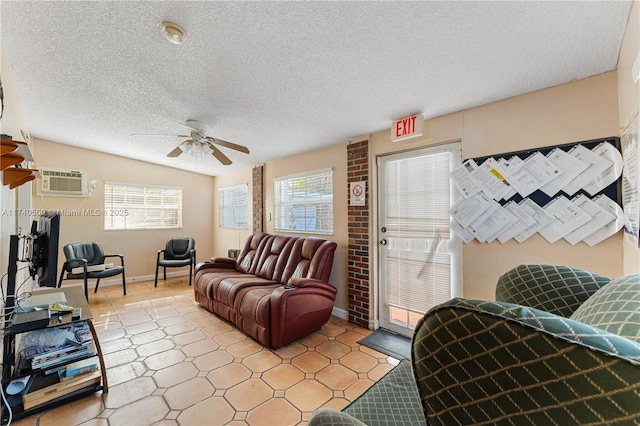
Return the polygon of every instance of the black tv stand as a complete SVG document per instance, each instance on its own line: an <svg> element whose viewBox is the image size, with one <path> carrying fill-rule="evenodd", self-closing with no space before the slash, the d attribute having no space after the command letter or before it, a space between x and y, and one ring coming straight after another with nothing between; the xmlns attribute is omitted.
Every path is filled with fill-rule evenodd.
<svg viewBox="0 0 640 426"><path fill-rule="evenodd" d="M70 314L54 317L45 323L39 324L38 329L52 328L82 322L87 323L95 348L95 354L83 355L83 359L96 358L99 368L94 377L77 385L66 385L60 382L52 385L53 392L60 396L53 399L38 399L27 390L25 395L31 395L33 400L37 399L38 403L23 404L20 398L15 399L10 403L13 419L20 419L36 413L65 403L74 399L100 391L107 394L108 388L105 363L95 328L92 321L92 315L82 285L71 285L61 288L42 288L31 291L32 295L43 295L60 292L64 293L68 305L77 308L82 308L79 317L74 317ZM11 380L29 376L34 377L46 375L45 369L33 368L30 363L25 369L25 363L20 361L16 346L16 336L25 330L13 328L9 319L15 310L16 302L16 280L18 257L19 236L11 234L7 284L7 295L2 326L3 338L2 378L1 385L3 390L7 396L6 389ZM3 401L1 415L1 424L6 425L9 420L8 410ZM62 367L67 363L60 363L56 367Z"/></svg>

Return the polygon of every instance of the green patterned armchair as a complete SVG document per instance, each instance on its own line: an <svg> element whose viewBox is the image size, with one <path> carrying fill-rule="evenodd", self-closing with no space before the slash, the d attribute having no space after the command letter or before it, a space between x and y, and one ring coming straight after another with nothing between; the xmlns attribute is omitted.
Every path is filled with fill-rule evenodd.
<svg viewBox="0 0 640 426"><path fill-rule="evenodd" d="M640 274L614 279L563 266L539 265L520 265L500 277L496 289L496 302L455 298L432 309L417 324L413 339L412 354L413 382L405 382L405 388L417 388L417 396L428 425L573 425L596 424L617 425L640 424ZM352 425L425 424L423 419L407 422L392 420L382 414L398 409L398 399L369 396L374 386L341 412L328 409L317 410L309 425ZM352 410L364 398L373 413L368 413L365 419ZM413 404L408 395L401 403Z"/></svg>

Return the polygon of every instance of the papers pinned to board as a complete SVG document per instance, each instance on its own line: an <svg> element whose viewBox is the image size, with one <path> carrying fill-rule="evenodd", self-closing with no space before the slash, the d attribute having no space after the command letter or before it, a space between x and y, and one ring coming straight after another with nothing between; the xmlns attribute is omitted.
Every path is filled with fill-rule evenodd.
<svg viewBox="0 0 640 426"><path fill-rule="evenodd" d="M619 145L618 137L601 140L547 148L531 153L508 154L497 158L491 157L481 160L470 159L451 172L451 181L463 196L450 208L451 230L467 243L476 240L489 243L497 239L503 245L512 239L522 243L537 232L551 244L563 239L573 245L583 242L591 247L618 232L624 225L624 217L621 206L604 192L616 185L622 174L623 159L619 149L614 144Z"/></svg>

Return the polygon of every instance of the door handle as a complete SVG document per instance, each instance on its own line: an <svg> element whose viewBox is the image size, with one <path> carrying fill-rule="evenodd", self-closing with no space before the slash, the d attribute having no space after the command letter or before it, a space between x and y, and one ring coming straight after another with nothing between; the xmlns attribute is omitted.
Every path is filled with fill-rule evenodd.
<svg viewBox="0 0 640 426"><path fill-rule="evenodd" d="M380 245L384 245L383 246L387 244L387 240L386 239L382 239L381 241L380 239Z"/></svg>

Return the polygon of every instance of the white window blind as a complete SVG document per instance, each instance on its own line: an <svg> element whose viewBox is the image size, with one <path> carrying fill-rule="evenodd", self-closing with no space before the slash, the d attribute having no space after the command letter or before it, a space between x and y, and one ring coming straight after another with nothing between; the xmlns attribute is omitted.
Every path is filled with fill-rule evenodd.
<svg viewBox="0 0 640 426"><path fill-rule="evenodd" d="M452 163L450 152L446 151L387 162L385 195L387 216L386 228L389 244L387 262L387 299L389 306L399 308L411 312L424 313L432 307L451 298L452 292L450 240L449 213L451 202L450 172Z"/></svg>
<svg viewBox="0 0 640 426"><path fill-rule="evenodd" d="M219 199L219 226L222 228L248 229L249 212L248 189L248 184L242 184L220 188L218 189Z"/></svg>
<svg viewBox="0 0 640 426"><path fill-rule="evenodd" d="M105 186L104 217L104 226L106 230L156 229L182 228L182 187L174 187L126 183L106 182Z"/></svg>
<svg viewBox="0 0 640 426"><path fill-rule="evenodd" d="M275 187L275 222L274 226L276 231L290 231L306 233L327 234L333 234L333 178L331 169L324 169L301 174L282 177L274 179Z"/></svg>

